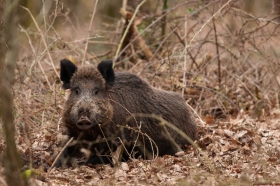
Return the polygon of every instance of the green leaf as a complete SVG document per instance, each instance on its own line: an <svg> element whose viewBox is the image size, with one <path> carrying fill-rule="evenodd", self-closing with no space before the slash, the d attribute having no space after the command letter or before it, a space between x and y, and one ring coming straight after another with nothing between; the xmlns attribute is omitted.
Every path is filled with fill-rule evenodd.
<svg viewBox="0 0 280 186"><path fill-rule="evenodd" d="M191 13L195 12L194 11L194 9L192 8L188 8L188 11Z"/></svg>
<svg viewBox="0 0 280 186"><path fill-rule="evenodd" d="M23 173L23 176L27 178L29 178L33 175L40 175L40 172L34 169L27 169L29 170L25 170Z"/></svg>

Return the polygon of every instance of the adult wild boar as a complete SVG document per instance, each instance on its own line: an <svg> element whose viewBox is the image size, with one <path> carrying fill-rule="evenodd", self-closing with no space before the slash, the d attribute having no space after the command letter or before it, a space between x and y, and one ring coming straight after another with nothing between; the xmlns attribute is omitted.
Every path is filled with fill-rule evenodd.
<svg viewBox="0 0 280 186"><path fill-rule="evenodd" d="M89 163L99 163L98 159L98 155L109 155L111 151L114 151L118 145L124 144L126 148L126 155L132 149L140 149L141 154L147 157L153 153L157 153L161 156L166 154L173 155L181 149L188 141L172 129L167 126L163 126L157 118L149 117L146 114L153 114L161 117L178 128L192 139L195 139L196 133L196 125L190 112L182 97L176 93L157 89L152 87L145 81L136 75L128 72L114 72L111 60L104 60L96 67L92 65L86 65L79 68L67 59L61 60L61 67L60 78L63 83L62 87L65 89L70 89L70 94L65 104L62 120L68 129L69 137L74 137L74 139L81 141L80 145L69 146L65 154L75 156L81 146L88 148L92 153ZM145 117L131 117L132 115L139 113L145 114ZM129 117L133 118L127 121ZM174 145L175 141L178 145Z"/></svg>

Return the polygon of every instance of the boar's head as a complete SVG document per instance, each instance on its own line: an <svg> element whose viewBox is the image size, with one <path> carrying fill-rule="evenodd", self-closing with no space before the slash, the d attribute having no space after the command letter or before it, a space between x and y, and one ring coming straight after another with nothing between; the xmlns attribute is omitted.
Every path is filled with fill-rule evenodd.
<svg viewBox="0 0 280 186"><path fill-rule="evenodd" d="M97 124L105 125L110 122L113 116L113 109L110 103L109 99L109 95L110 87L113 86L115 77L114 72L112 66L112 61L108 60L102 61L97 67L97 68L92 65L86 65L78 68L77 66L67 59L60 60L61 69L60 74L60 78L63 83L62 87L65 89L70 89L70 94L66 102L63 115L63 120L67 127L73 130L84 131L93 130L99 125Z"/></svg>

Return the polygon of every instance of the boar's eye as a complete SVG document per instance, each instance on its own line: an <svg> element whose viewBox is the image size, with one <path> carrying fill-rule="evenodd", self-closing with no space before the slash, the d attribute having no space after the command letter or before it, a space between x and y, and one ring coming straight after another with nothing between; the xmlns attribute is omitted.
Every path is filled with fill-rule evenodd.
<svg viewBox="0 0 280 186"><path fill-rule="evenodd" d="M97 88L96 87L93 91L93 92L96 96L99 92L99 89Z"/></svg>
<svg viewBox="0 0 280 186"><path fill-rule="evenodd" d="M78 95L79 95L80 91L81 90L77 87L76 87L72 89L75 94Z"/></svg>

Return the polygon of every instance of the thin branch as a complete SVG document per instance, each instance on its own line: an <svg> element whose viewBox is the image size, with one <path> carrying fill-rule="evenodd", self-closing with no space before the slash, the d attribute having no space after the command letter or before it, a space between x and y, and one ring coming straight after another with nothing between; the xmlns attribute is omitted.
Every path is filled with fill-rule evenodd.
<svg viewBox="0 0 280 186"><path fill-rule="evenodd" d="M44 45L47 51L48 56L54 71L59 79L59 77L60 77L58 72L55 67L54 63L50 54L49 48L46 41L43 33L39 26L34 17L28 8L24 7L25 6L20 6L20 7L28 12L34 23L36 27L39 32Z"/></svg>
<svg viewBox="0 0 280 186"><path fill-rule="evenodd" d="M216 50L218 62L218 77L219 89L221 89L221 64L219 50L217 36L216 27L215 23L214 18L212 19L214 31L215 41L216 45L214 46L216 46Z"/></svg>
<svg viewBox="0 0 280 186"><path fill-rule="evenodd" d="M180 59L182 59L182 57L186 51L187 49L191 44L197 36L204 28L211 20L212 19L226 7L232 0L228 0L227 3L226 3L214 14L212 14L214 15L210 17L202 26L194 35L188 44L187 44L182 53Z"/></svg>
<svg viewBox="0 0 280 186"><path fill-rule="evenodd" d="M170 13L178 8L182 7L183 5L190 4L190 2L186 1L186 2L179 4L176 6L167 11L166 12L166 13L162 15L158 18L151 24L147 27L140 33L127 45L123 49L119 54L118 56L114 58L114 61L120 57L124 51L126 51L127 48L137 39L145 32L153 26L158 22L166 15ZM198 12L205 8L206 7L211 5L213 3L210 3L205 6L197 10L196 12Z"/></svg>
<svg viewBox="0 0 280 186"><path fill-rule="evenodd" d="M118 56L122 45L127 34L130 27L131 27L134 20L136 16L136 15L138 12L140 8L146 1L147 0L143 0L137 7L131 19L130 20L129 24L128 24L126 29L123 35L119 44L115 55L115 59L113 60L116 60Z"/></svg>
<svg viewBox="0 0 280 186"><path fill-rule="evenodd" d="M182 96L183 98L184 94L186 83L186 76L187 60L187 55L184 55L184 59L183 74L183 83L182 92ZM185 39L184 44L187 43L187 18L185 18L184 31L185 29L184 37Z"/></svg>
<svg viewBox="0 0 280 186"><path fill-rule="evenodd" d="M94 8L90 22L88 33L88 34L85 47L84 53L82 61L82 66L85 62L85 60L88 47L90 35L90 30L91 32L94 17L96 12L96 8L97 6L98 0L96 0L95 3Z"/></svg>
<svg viewBox="0 0 280 186"><path fill-rule="evenodd" d="M49 174L56 163L61 155L68 146L73 140L74 138L73 137L70 139L69 140L64 146L60 152L57 156L56 159L55 159L47 173L47 178Z"/></svg>
<svg viewBox="0 0 280 186"><path fill-rule="evenodd" d="M33 45L30 37L26 30L21 26L19 24L20 29L24 32L28 39L29 43L29 44L34 55L35 57L36 52ZM46 75L45 71L42 66L40 60L38 60L38 62L40 69L43 74L48 85L50 89L51 91L52 89L52 87Z"/></svg>

